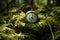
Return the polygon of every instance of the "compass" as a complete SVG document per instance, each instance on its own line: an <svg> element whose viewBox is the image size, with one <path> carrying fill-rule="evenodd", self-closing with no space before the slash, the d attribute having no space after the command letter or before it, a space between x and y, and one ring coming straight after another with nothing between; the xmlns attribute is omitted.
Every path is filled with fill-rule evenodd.
<svg viewBox="0 0 60 40"><path fill-rule="evenodd" d="M28 11L26 14L26 20L31 23L32 23L36 22L38 18L37 14L33 11Z"/></svg>

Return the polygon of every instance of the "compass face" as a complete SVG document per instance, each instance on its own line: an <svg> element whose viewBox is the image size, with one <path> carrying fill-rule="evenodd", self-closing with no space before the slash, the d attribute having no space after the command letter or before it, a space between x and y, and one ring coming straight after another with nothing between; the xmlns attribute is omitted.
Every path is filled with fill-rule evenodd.
<svg viewBox="0 0 60 40"><path fill-rule="evenodd" d="M37 15L33 12L31 12L26 15L26 20L31 23L33 23L37 21Z"/></svg>

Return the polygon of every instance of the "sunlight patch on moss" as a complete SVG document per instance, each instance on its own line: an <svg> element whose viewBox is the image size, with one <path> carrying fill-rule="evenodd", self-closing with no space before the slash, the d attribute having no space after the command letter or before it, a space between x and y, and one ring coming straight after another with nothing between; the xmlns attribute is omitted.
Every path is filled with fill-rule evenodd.
<svg viewBox="0 0 60 40"><path fill-rule="evenodd" d="M42 27L43 27L47 25L46 20L39 20L41 21L37 23Z"/></svg>
<svg viewBox="0 0 60 40"><path fill-rule="evenodd" d="M13 15L12 19L14 20L15 19L20 20L24 19L25 15L24 13L20 13L19 15Z"/></svg>
<svg viewBox="0 0 60 40"><path fill-rule="evenodd" d="M38 14L38 18L43 19L45 19L45 16L41 14Z"/></svg>
<svg viewBox="0 0 60 40"><path fill-rule="evenodd" d="M15 8L11 8L13 9L9 10L9 12L16 12L18 10Z"/></svg>
<svg viewBox="0 0 60 40"><path fill-rule="evenodd" d="M24 27L25 25L25 23L18 21L17 23L16 21L14 25L17 26L19 26L22 27L20 26Z"/></svg>

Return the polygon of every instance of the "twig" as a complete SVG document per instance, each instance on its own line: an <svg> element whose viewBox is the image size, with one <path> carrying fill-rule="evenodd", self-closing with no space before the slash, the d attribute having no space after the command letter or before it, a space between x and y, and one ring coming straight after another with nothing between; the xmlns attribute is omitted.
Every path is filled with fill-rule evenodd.
<svg viewBox="0 0 60 40"><path fill-rule="evenodd" d="M52 40L55 40L54 36L51 25L48 20L47 18L47 14L46 16L46 20L50 28L51 33L52 37Z"/></svg>

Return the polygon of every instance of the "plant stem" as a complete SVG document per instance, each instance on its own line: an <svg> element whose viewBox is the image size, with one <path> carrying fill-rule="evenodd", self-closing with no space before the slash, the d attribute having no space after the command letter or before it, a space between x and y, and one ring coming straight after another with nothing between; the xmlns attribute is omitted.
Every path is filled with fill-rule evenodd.
<svg viewBox="0 0 60 40"><path fill-rule="evenodd" d="M54 36L51 25L48 20L47 18L47 14L46 16L46 20L50 28L51 33L52 37L52 40L55 40Z"/></svg>

